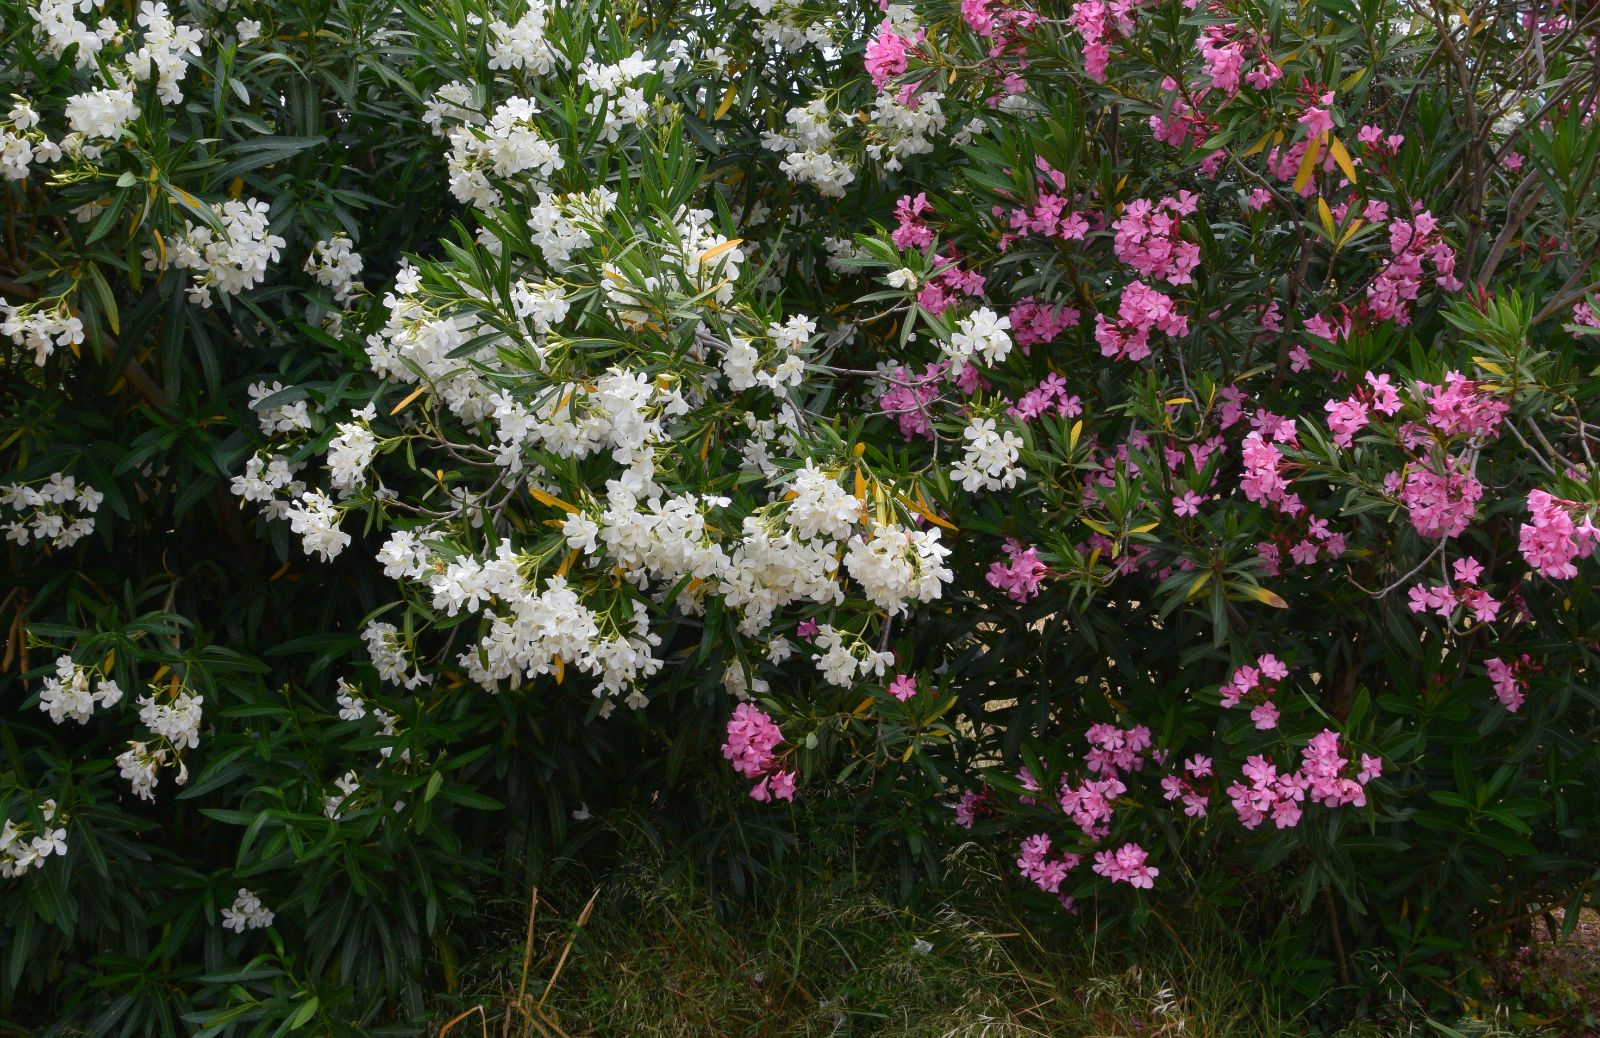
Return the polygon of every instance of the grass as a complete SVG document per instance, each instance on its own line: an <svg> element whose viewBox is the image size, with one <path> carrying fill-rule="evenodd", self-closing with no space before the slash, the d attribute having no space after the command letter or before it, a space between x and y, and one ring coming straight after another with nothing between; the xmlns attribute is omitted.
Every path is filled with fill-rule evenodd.
<svg viewBox="0 0 1600 1038"><path fill-rule="evenodd" d="M784 870L784 882L760 903L720 909L681 862L655 851L639 850L602 878L569 876L539 893L529 922L465 968L432 1033L461 1038L578 1038L585 1035L654 1038L827 1038L866 1035L888 1038L1176 1038L1263 1038L1316 1033L1308 1022L1313 1005L1290 1006L1266 987L1270 949L1249 946L1220 918L1183 920L1182 939L1157 937L1114 953L1090 944L1077 928L1030 926L991 854L969 846L951 864L958 883L948 899L920 910L897 905L883 894L897 880L840 854L816 854ZM1347 1027L1338 1038L1531 1038L1546 1032L1512 1027L1509 1012L1491 1009L1481 1018L1442 1023L1396 1010L1387 1026Z"/></svg>

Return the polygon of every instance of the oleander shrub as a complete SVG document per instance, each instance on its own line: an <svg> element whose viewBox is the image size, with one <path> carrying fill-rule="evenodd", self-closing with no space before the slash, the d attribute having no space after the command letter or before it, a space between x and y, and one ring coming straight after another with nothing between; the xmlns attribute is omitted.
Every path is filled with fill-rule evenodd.
<svg viewBox="0 0 1600 1038"><path fill-rule="evenodd" d="M412 1021L473 941L474 899L495 883L519 890L552 855L584 853L595 811L627 810L740 886L785 852L787 802L844 813L930 878L964 826L1006 852L1056 922L1133 935L1192 899L1271 906L1304 944L1277 982L1295 991L1457 998L1520 926L1591 897L1598 833L1592 519L1600 497L1591 424L1600 267L1599 9L1592 4L958 3L336 2L114 5L10 0L3 9L4 407L0 420L7 548L0 1006L32 1024L110 1033L349 1033Z"/></svg>

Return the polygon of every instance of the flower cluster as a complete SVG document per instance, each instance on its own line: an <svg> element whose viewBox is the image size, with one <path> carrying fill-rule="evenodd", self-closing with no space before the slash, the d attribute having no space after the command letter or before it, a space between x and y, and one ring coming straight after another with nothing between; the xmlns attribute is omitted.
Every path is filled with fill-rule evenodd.
<svg viewBox="0 0 1600 1038"><path fill-rule="evenodd" d="M4 522L5 539L20 545L47 543L56 548L68 548L95 530L95 515L105 496L87 484L79 484L72 476L57 472L50 475L42 485L10 484L0 488L0 507L16 514Z"/></svg>

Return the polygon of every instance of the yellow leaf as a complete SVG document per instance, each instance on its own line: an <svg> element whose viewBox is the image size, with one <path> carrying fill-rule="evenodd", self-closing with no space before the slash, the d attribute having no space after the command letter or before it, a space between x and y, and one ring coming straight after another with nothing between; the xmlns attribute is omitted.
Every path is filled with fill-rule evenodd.
<svg viewBox="0 0 1600 1038"><path fill-rule="evenodd" d="M1069 439L1069 454L1074 452L1079 441L1084 422L1080 419L1074 423L1070 430Z"/></svg>
<svg viewBox="0 0 1600 1038"><path fill-rule="evenodd" d="M553 657L553 665L555 680L558 685L562 684L564 677L564 661L561 655L558 654Z"/></svg>
<svg viewBox="0 0 1600 1038"><path fill-rule="evenodd" d="M1495 375L1504 376L1505 372L1500 364L1481 358L1474 358L1474 362L1478 365L1477 366Z"/></svg>
<svg viewBox="0 0 1600 1038"><path fill-rule="evenodd" d="M1273 607L1283 609L1288 607L1287 602L1279 595L1263 587L1246 588L1246 594L1251 598Z"/></svg>
<svg viewBox="0 0 1600 1038"><path fill-rule="evenodd" d="M409 394L394 407L389 414L392 416L397 415L407 407L426 391L427 387L424 385L419 385L416 389Z"/></svg>
<svg viewBox="0 0 1600 1038"><path fill-rule="evenodd" d="M1090 570L1092 569L1097 565L1103 550L1097 547L1091 552L1089 563Z"/></svg>
<svg viewBox="0 0 1600 1038"><path fill-rule="evenodd" d="M107 655L101 666L102 671L109 674L113 667L115 662L115 650L111 650Z"/></svg>
<svg viewBox="0 0 1600 1038"><path fill-rule="evenodd" d="M576 548L567 554L558 568L557 573L558 576L565 577L573 563L575 562L580 553Z"/></svg>
<svg viewBox="0 0 1600 1038"><path fill-rule="evenodd" d="M1241 158L1248 158L1263 151L1274 134L1270 131L1262 136L1255 144L1241 155Z"/></svg>
<svg viewBox="0 0 1600 1038"><path fill-rule="evenodd" d="M228 190L230 198L235 199L239 198L244 187L244 182L241 176L236 176L230 184Z"/></svg>
<svg viewBox="0 0 1600 1038"><path fill-rule="evenodd" d="M853 716L861 717L865 716L869 709L872 703L872 699L869 695L860 702L853 712Z"/></svg>
<svg viewBox="0 0 1600 1038"><path fill-rule="evenodd" d="M1168 406L1176 406L1192 404L1193 401L1187 397L1179 397L1170 399L1164 402Z"/></svg>
<svg viewBox="0 0 1600 1038"><path fill-rule="evenodd" d="M1317 199L1317 205L1319 216L1325 231L1331 240L1334 235L1334 222L1331 210L1324 198L1320 194Z"/></svg>
<svg viewBox="0 0 1600 1038"><path fill-rule="evenodd" d="M913 753L916 745L914 744L908 746L905 752L900 759L902 763L903 763L909 760Z"/></svg>
<svg viewBox="0 0 1600 1038"><path fill-rule="evenodd" d="M529 494L545 506L561 508L570 514L578 514L579 508L536 487L529 487Z"/></svg>
<svg viewBox="0 0 1600 1038"><path fill-rule="evenodd" d="M699 258L701 264L705 264L706 262L735 248L742 243L743 238L735 238L723 242L704 251Z"/></svg>
<svg viewBox="0 0 1600 1038"><path fill-rule="evenodd" d="M1140 534L1149 532L1159 526L1159 521L1156 521L1130 529L1130 533L1135 534Z"/></svg>
<svg viewBox="0 0 1600 1038"><path fill-rule="evenodd" d="M917 502L903 497L902 501L913 511L926 520L938 526L954 532L959 532L958 527L937 515L926 501L920 487L917 487Z"/></svg>
<svg viewBox="0 0 1600 1038"><path fill-rule="evenodd" d="M701 461L703 462L707 459L713 436L713 429L708 428L699 455Z"/></svg>
<svg viewBox="0 0 1600 1038"><path fill-rule="evenodd" d="M1309 182L1314 172L1317 159L1321 153L1322 137L1320 136L1311 141L1305 152L1295 179L1293 183L1293 189L1297 194L1303 191Z"/></svg>
<svg viewBox="0 0 1600 1038"><path fill-rule="evenodd" d="M713 119L719 119L725 115L731 107L737 92L737 84L730 84L721 100L719 105L714 114Z"/></svg>
<svg viewBox="0 0 1600 1038"><path fill-rule="evenodd" d="M1363 225L1364 221L1356 218L1341 237L1338 243L1341 247L1351 239Z"/></svg>
<svg viewBox="0 0 1600 1038"><path fill-rule="evenodd" d="M158 265L160 269L165 269L167 265L167 253L164 242L164 239L159 230L153 226L152 231L157 248L158 256Z"/></svg>
<svg viewBox="0 0 1600 1038"><path fill-rule="evenodd" d="M1357 172L1350 155L1340 139L1330 135L1329 151L1336 163L1353 186L1357 181Z"/></svg>
<svg viewBox="0 0 1600 1038"><path fill-rule="evenodd" d="M1093 530L1105 536L1111 537L1112 533L1108 527L1095 520L1090 519L1086 517L1080 517L1082 522Z"/></svg>
<svg viewBox="0 0 1600 1038"><path fill-rule="evenodd" d="M1209 581L1211 577L1211 571L1204 572L1192 583L1185 596L1186 600L1195 597L1205 586Z"/></svg>

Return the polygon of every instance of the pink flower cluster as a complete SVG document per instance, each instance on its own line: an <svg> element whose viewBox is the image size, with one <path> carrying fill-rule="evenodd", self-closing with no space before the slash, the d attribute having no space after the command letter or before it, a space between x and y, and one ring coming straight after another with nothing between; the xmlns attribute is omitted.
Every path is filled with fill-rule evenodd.
<svg viewBox="0 0 1600 1038"><path fill-rule="evenodd" d="M1377 376L1368 371L1364 377L1368 387L1358 390L1343 401L1327 401L1324 406L1328 416L1327 423L1336 445L1348 449L1352 444L1354 434L1368 424L1370 413L1375 410L1387 416L1395 415L1403 405L1387 374Z"/></svg>
<svg viewBox="0 0 1600 1038"><path fill-rule="evenodd" d="M1248 697L1256 701L1250 716L1257 730L1268 730L1277 727L1279 714L1278 707L1270 700L1277 688L1276 683L1286 678L1289 672L1288 667L1271 653L1260 655L1254 666L1246 665L1236 668L1228 681L1219 690L1222 708L1231 709Z"/></svg>
<svg viewBox="0 0 1600 1038"><path fill-rule="evenodd" d="M795 772L777 767L774 750L783 740L782 732L767 713L751 704L742 703L737 705L727 724L727 739L721 751L737 773L745 777L760 779L750 791L751 798L764 802L772 799L793 800L796 788Z"/></svg>
<svg viewBox="0 0 1600 1038"><path fill-rule="evenodd" d="M941 315L961 295L973 297L983 295L986 278L974 270L963 270L953 256L943 256L938 259L936 272L926 280L918 295L918 305L936 315Z"/></svg>
<svg viewBox="0 0 1600 1038"><path fill-rule="evenodd" d="M1279 449L1258 431L1252 431L1245 438L1242 444L1244 471L1239 487L1251 502L1274 508L1289 516L1296 516L1305 509L1298 496L1289 492L1290 481L1284 474L1285 458Z"/></svg>
<svg viewBox="0 0 1600 1038"><path fill-rule="evenodd" d="M1196 197L1187 191L1180 191L1177 196L1163 198L1157 204L1145 199L1136 199L1128 203L1121 216L1114 224L1114 251L1117 258L1144 276L1177 285L1192 284L1192 272L1201 260L1199 246L1180 237L1182 216L1196 213Z"/></svg>
<svg viewBox="0 0 1600 1038"><path fill-rule="evenodd" d="M1456 255L1439 233L1438 222L1427 210L1416 213L1413 221L1395 220L1389 224L1391 256L1367 289L1367 304L1373 316L1379 320L1391 319L1402 326L1410 323L1409 305L1421 292L1425 259L1433 266L1437 285L1447 291L1459 290L1463 285L1454 275Z"/></svg>
<svg viewBox="0 0 1600 1038"><path fill-rule="evenodd" d="M971 829L980 815L990 813L992 808L986 791L969 791L962 792L953 806L956 824L967 829Z"/></svg>
<svg viewBox="0 0 1600 1038"><path fill-rule="evenodd" d="M1016 206L1009 210L995 205L991 210L996 219L1004 219L1010 229L1001 239L1000 248L1004 252L1017 237L1035 235L1070 241L1084 241L1092 226L1100 226L1100 218L1096 215L1094 224L1083 214L1070 208L1068 198L1060 193L1065 190L1066 178L1041 157L1035 160L1038 175L1035 180L1036 201L1030 206Z"/></svg>
<svg viewBox="0 0 1600 1038"><path fill-rule="evenodd" d="M1009 598L1018 603L1025 603L1038 595L1040 586L1049 569L1037 556L1037 549L1033 547L1024 548L1020 542L1008 538L1003 546L1009 561L991 563L986 578L990 585L1005 592Z"/></svg>
<svg viewBox="0 0 1600 1038"><path fill-rule="evenodd" d="M919 29L915 38L900 36L893 31L889 20L885 19L880 26L877 34L867 47L865 55L865 65L875 88L881 92L891 80L903 74L908 66L909 55L925 38L925 31Z"/></svg>
<svg viewBox="0 0 1600 1038"><path fill-rule="evenodd" d="M1428 408L1427 423L1446 436L1462 435L1482 439L1490 439L1497 435L1500 423L1509 410L1509 403L1480 388L1480 384L1467 378L1459 372L1453 371L1446 375L1444 384L1437 386L1419 382L1417 387Z"/></svg>
<svg viewBox="0 0 1600 1038"><path fill-rule="evenodd" d="M891 240L898 249L924 249L933 242L933 232L921 219L923 213L932 211L924 192L913 196L908 194L897 201L895 212L897 227L891 234Z"/></svg>
<svg viewBox="0 0 1600 1038"><path fill-rule="evenodd" d="M1081 312L1073 307L1036 302L1032 297L1025 297L1012 306L1008 314L1014 342L1027 356L1031 346L1047 344L1056 340L1066 329L1077 326L1080 322Z"/></svg>
<svg viewBox="0 0 1600 1038"><path fill-rule="evenodd" d="M910 440L918 436L931 440L934 436L928 406L938 398L948 365L944 363L929 364L919 377L903 367L893 373L891 386L878 400L883 413L894 417L904 438Z"/></svg>
<svg viewBox="0 0 1600 1038"><path fill-rule="evenodd" d="M983 37L1003 40L1017 32L1030 28L1038 18L1037 13L1023 8L1012 8L997 0L962 0L961 7L963 20L974 32Z"/></svg>
<svg viewBox="0 0 1600 1038"><path fill-rule="evenodd" d="M1226 791L1245 829L1255 829L1270 817L1278 829L1295 827L1302 819L1305 800L1331 808L1347 805L1364 806L1366 802L1364 785L1382 774L1381 759L1362 754L1360 770L1353 779L1344 775L1349 763L1341 754L1338 734L1325 728L1302 750L1302 763L1298 772L1279 774L1273 763L1261 755L1251 755L1243 767L1243 776L1250 784L1234 781Z"/></svg>
<svg viewBox="0 0 1600 1038"><path fill-rule="evenodd" d="M1446 584L1412 587L1409 592L1409 608L1414 612L1432 611L1448 620L1458 605L1471 611L1475 619L1482 623L1494 622L1503 604L1476 585L1483 572L1483 566L1471 557L1463 557L1454 562L1453 571L1458 587Z"/></svg>
<svg viewBox="0 0 1600 1038"><path fill-rule="evenodd" d="M1067 853L1051 858L1051 838L1046 834L1041 833L1026 838L1021 845L1021 852L1016 864L1022 875L1047 893L1059 893L1060 886L1071 870L1081 862L1081 855Z"/></svg>
<svg viewBox="0 0 1600 1038"><path fill-rule="evenodd" d="M1131 35L1134 27L1132 13L1137 5L1137 0L1085 0L1074 5L1068 22L1083 40L1086 73L1096 82L1105 84L1109 55L1109 42L1117 37Z"/></svg>
<svg viewBox="0 0 1600 1038"><path fill-rule="evenodd" d="M1096 315L1095 337L1103 356L1112 359L1141 360L1151 355L1149 341L1151 332L1157 330L1174 337L1186 336L1189 331L1187 317L1178 312L1172 298L1141 282L1133 282L1124 289L1119 303L1118 320L1112 321L1103 314Z"/></svg>
<svg viewBox="0 0 1600 1038"><path fill-rule="evenodd" d="M1052 373L1026 392L1017 402L1008 409L1008 414L1019 421L1024 422L1052 415L1075 417L1082 413L1081 397L1067 394L1065 379L1060 374Z"/></svg>
<svg viewBox="0 0 1600 1038"><path fill-rule="evenodd" d="M1233 25L1215 25L1206 27L1196 42L1204 64L1204 72L1211 79L1212 87L1230 96L1239 92L1241 78L1256 90L1266 90L1284 76L1282 70L1270 60L1270 38L1241 23ZM1245 65L1253 58L1259 58L1248 73L1244 73Z"/></svg>
<svg viewBox="0 0 1600 1038"><path fill-rule="evenodd" d="M1498 699L1508 712L1515 713L1523 705L1528 684L1527 673L1537 669L1528 653L1511 662L1498 658L1491 658L1485 662L1486 671Z"/></svg>
<svg viewBox="0 0 1600 1038"><path fill-rule="evenodd" d="M1100 851L1096 853L1092 868L1095 873L1105 877L1114 883L1119 882L1126 883L1136 888L1152 889L1154 879L1159 873L1159 869L1146 864L1148 853L1137 844L1128 843L1113 851Z"/></svg>
<svg viewBox="0 0 1600 1038"><path fill-rule="evenodd" d="M1457 537L1464 532L1476 513L1476 507L1484 492L1483 484L1457 459L1445 457L1443 461L1443 473L1419 466L1412 466L1406 471L1402 482L1400 472L1391 473L1386 479L1386 487L1397 493L1417 533L1432 539Z"/></svg>
<svg viewBox="0 0 1600 1038"><path fill-rule="evenodd" d="M1160 783L1165 801L1182 801L1185 816L1202 818L1207 816L1210 788L1197 786L1192 780L1212 777L1213 773L1211 758L1196 754L1185 761L1181 773L1168 774L1162 778Z"/></svg>
<svg viewBox="0 0 1600 1038"><path fill-rule="evenodd" d="M1587 516L1577 523L1572 516L1577 503L1557 498L1542 490L1534 490L1528 496L1528 507L1533 521L1520 525L1520 551L1525 561L1540 575L1554 579L1570 579L1578 574L1575 559L1586 558L1593 552L1600 534Z"/></svg>

